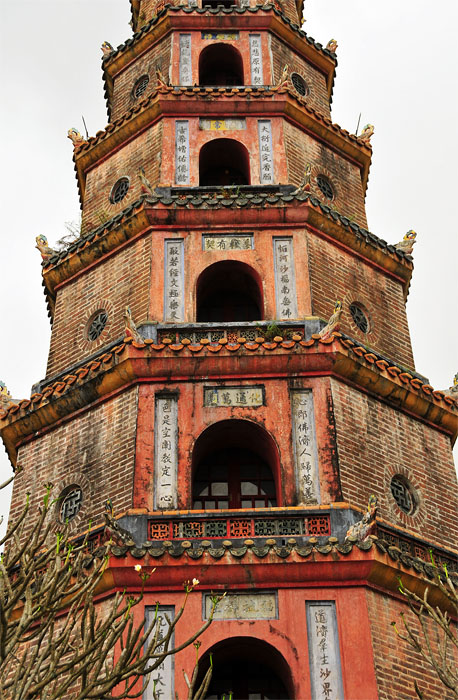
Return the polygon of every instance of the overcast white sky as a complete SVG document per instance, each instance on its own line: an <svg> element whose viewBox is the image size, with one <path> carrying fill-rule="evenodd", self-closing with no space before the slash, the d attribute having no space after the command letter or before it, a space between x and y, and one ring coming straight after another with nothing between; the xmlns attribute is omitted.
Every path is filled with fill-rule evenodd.
<svg viewBox="0 0 458 700"><path fill-rule="evenodd" d="M456 307L458 246L455 220L458 111L456 47L458 4L455 0L305 0L306 32L324 45L332 37L338 40L338 64L333 103L333 120L353 133L361 111L361 124L374 123L373 156L367 199L369 230L393 244L411 227L419 233L414 253L415 269L407 306L417 371L428 377L435 388L449 387L458 368L457 317ZM2 341L0 345L0 376L15 398L29 398L31 385L45 376L50 329L41 282L40 254L34 247L36 234L46 234L51 245L66 233L65 222L78 220L79 208L70 141L65 137L69 126L83 131L81 115L85 117L91 136L107 124L102 82L100 46L105 39L116 46L130 37L130 0L0 0L0 67L2 80L0 202L2 233L0 291ZM0 481L10 473L9 462L0 444Z"/></svg>

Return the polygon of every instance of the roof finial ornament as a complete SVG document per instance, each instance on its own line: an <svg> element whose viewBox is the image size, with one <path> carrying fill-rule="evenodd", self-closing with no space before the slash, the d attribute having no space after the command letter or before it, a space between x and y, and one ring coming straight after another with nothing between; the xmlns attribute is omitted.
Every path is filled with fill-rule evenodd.
<svg viewBox="0 0 458 700"><path fill-rule="evenodd" d="M330 39L327 44L326 46L326 50L331 51L329 52L335 53L337 49L338 45L337 41L334 39Z"/></svg>
<svg viewBox="0 0 458 700"><path fill-rule="evenodd" d="M72 141L74 148L76 148L82 144L87 142L81 134L76 128L70 128L67 133L67 137Z"/></svg>
<svg viewBox="0 0 458 700"><path fill-rule="evenodd" d="M310 162L306 164L302 181L296 190L291 194L296 195L305 192L310 192L311 188L311 182L312 166Z"/></svg>
<svg viewBox="0 0 458 700"><path fill-rule="evenodd" d="M442 391L443 394L452 398L456 401L458 400L458 372L457 372L454 377L453 381L453 385L447 389Z"/></svg>
<svg viewBox="0 0 458 700"><path fill-rule="evenodd" d="M13 404L14 402L11 395L8 390L4 382L0 380L0 410L7 410L9 406Z"/></svg>
<svg viewBox="0 0 458 700"><path fill-rule="evenodd" d="M101 44L101 49L103 54L103 58L105 58L109 57L114 50L114 48L109 42L105 41Z"/></svg>
<svg viewBox="0 0 458 700"><path fill-rule="evenodd" d="M357 138L360 142L366 145L371 145L370 142L372 136L375 130L373 125L371 124L366 124L363 129L361 133Z"/></svg>
<svg viewBox="0 0 458 700"><path fill-rule="evenodd" d="M417 233L413 230L409 230L404 236L402 240L398 243L394 245L396 249L403 252L408 255L411 255L413 251L413 247L416 241Z"/></svg>
<svg viewBox="0 0 458 700"><path fill-rule="evenodd" d="M373 493L369 498L367 510L362 519L349 528L346 534L346 538L355 538L360 542L365 541L371 534L376 524L376 515L378 504L378 499Z"/></svg>
<svg viewBox="0 0 458 700"><path fill-rule="evenodd" d="M160 87L168 87L169 85L160 69L161 68L156 68L156 72L157 82Z"/></svg>
<svg viewBox="0 0 458 700"><path fill-rule="evenodd" d="M326 340L330 338L334 332L338 331L340 324L340 319L342 312L342 301L339 300L335 302L334 308L334 312L331 316L326 326L320 331L318 335L322 340Z"/></svg>
<svg viewBox="0 0 458 700"><path fill-rule="evenodd" d="M43 261L48 261L52 256L56 254L55 250L48 246L48 242L46 236L42 234L36 236L36 247L40 252Z"/></svg>
<svg viewBox="0 0 458 700"><path fill-rule="evenodd" d="M286 64L283 69L280 80L279 81L277 85L277 87L282 87L286 86L288 82L288 78L289 70L288 64Z"/></svg>
<svg viewBox="0 0 458 700"><path fill-rule="evenodd" d="M138 176L140 180L141 184L141 190L142 194L154 195L153 194L153 188L148 179L143 168L144 167L140 167L138 171Z"/></svg>
<svg viewBox="0 0 458 700"><path fill-rule="evenodd" d="M132 317L131 311L129 306L126 306L124 314L125 326L125 338L131 338L135 343L144 344L144 340L138 331L135 323Z"/></svg>

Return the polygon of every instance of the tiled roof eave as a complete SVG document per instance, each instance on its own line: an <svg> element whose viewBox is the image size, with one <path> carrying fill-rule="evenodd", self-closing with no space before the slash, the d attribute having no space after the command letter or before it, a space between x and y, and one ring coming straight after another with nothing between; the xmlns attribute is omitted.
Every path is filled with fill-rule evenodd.
<svg viewBox="0 0 458 700"><path fill-rule="evenodd" d="M289 374L306 377L311 373L339 378L432 425L449 435L453 442L458 432L458 407L456 402L396 366L376 359L374 355L338 333L327 341L314 336L308 341L301 340L255 343L241 341L235 344L155 343L147 338L143 344L137 344L127 339L60 380L44 388L42 392L9 407L7 411L0 412L0 432L13 465L16 461L17 442L45 428L80 409L144 378L161 381L165 375L172 381L179 357L180 377L217 379L222 376L243 376L250 371L250 356L256 357L256 375L261 381L264 371L270 376L284 375L286 365Z"/></svg>

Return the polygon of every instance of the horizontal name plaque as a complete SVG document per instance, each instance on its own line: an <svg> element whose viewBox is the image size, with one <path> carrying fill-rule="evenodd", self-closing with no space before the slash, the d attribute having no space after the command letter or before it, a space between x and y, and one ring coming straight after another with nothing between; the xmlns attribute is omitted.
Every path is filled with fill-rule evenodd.
<svg viewBox="0 0 458 700"><path fill-rule="evenodd" d="M227 234L219 235L203 234L203 251L218 250L248 250L254 248L254 241L253 234Z"/></svg>
<svg viewBox="0 0 458 700"><path fill-rule="evenodd" d="M201 38L205 40L214 40L218 41L225 40L239 40L239 32L223 32L201 31Z"/></svg>
<svg viewBox="0 0 458 700"><path fill-rule="evenodd" d="M246 406L255 407L264 405L264 386L240 386L236 387L232 386L230 387L204 387L204 406Z"/></svg>
<svg viewBox="0 0 458 700"><path fill-rule="evenodd" d="M219 119L199 118L199 128L202 130L223 131L230 130L242 130L246 129L246 118L231 118Z"/></svg>
<svg viewBox="0 0 458 700"><path fill-rule="evenodd" d="M218 604L214 614L213 619L218 620L240 620L277 619L278 615L277 597L274 592L253 594L245 593L228 593ZM208 619L211 613L212 605L211 595L206 594L204 600L204 619Z"/></svg>

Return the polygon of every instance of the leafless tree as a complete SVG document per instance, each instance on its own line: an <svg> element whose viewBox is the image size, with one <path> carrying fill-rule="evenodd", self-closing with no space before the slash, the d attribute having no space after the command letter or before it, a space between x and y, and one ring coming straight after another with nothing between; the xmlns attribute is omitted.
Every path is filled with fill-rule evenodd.
<svg viewBox="0 0 458 700"><path fill-rule="evenodd" d="M196 648L196 668L198 664L199 637L211 623L219 598L214 596L210 618L183 643L174 647L172 641L174 631L182 616L189 596L199 582L195 579L184 583L184 601L173 621L166 616L165 630L157 608L149 627L134 622L133 609L142 601L145 584L153 572L144 574L141 566L137 565L140 593L133 596L123 592L96 604L95 597L107 571L112 543L111 538L91 554L89 547L89 536L76 542L69 537L68 523L55 530L54 504L51 498L52 487L48 486L36 519L30 529L31 510L28 499L18 519L11 524L0 544L4 548L0 560L0 696L9 700L53 700L59 698L75 700L140 697L151 675L167 658L194 643ZM197 669L188 681L188 700L198 700L204 697L211 679L211 665L200 687L196 689ZM152 682L151 695L157 700L156 688Z"/></svg>
<svg viewBox="0 0 458 700"><path fill-rule="evenodd" d="M412 617L402 613L400 615L404 631L400 633L395 622L391 623L399 637L418 653L428 665L432 667L445 688L451 691L453 697L458 697L458 668L456 663L458 650L458 641L457 630L446 608L453 611L454 617L458 617L458 592L445 566L442 571L435 566L434 560L432 560L435 572L435 584L442 595L442 605L432 605L429 601L429 587L425 587L423 598L406 587L400 579L399 591L406 598L410 610L419 625L419 630L416 629L417 625L412 624ZM415 680L414 682L415 690L420 700L427 700Z"/></svg>

